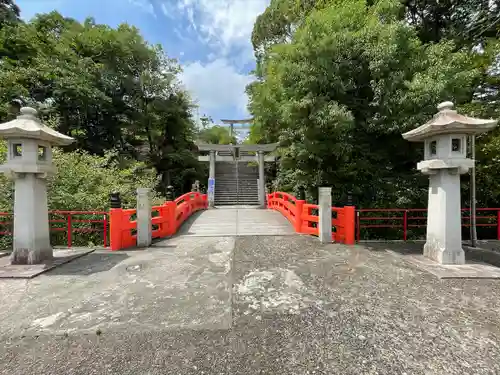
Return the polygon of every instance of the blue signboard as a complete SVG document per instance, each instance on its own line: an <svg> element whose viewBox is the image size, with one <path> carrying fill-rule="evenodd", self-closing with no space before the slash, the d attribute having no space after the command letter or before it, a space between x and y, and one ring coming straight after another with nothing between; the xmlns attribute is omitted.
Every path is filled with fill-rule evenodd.
<svg viewBox="0 0 500 375"><path fill-rule="evenodd" d="M212 206L215 199L215 179L213 178L209 178L208 185L208 200L210 205Z"/></svg>
<svg viewBox="0 0 500 375"><path fill-rule="evenodd" d="M213 178L209 178L208 183L208 192L214 192L215 186L215 179Z"/></svg>

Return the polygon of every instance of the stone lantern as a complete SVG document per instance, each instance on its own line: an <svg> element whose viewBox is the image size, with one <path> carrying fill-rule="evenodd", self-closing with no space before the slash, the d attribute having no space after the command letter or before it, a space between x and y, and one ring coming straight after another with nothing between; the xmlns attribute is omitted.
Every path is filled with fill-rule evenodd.
<svg viewBox="0 0 500 375"><path fill-rule="evenodd" d="M495 127L497 123L493 120L477 119L458 114L453 108L453 102L443 102L438 107L438 113L427 123L413 130L403 134L404 139L415 142L424 142L425 149L424 160L417 164L417 169L429 176L428 208L426 242L424 246L424 255L440 264L456 265L465 264L465 255L462 247L460 181L460 175L468 172L474 165L474 160L467 158L467 136L489 131Z"/></svg>
<svg viewBox="0 0 500 375"><path fill-rule="evenodd" d="M35 109L23 106L17 119L0 125L0 138L6 139L8 143L8 151L6 163L2 165L0 170L15 181L13 239L13 251L11 257L11 264L38 264L53 259L53 252L50 242L46 178L55 173L56 169L52 162L52 146L70 145L75 140L42 124Z"/></svg>

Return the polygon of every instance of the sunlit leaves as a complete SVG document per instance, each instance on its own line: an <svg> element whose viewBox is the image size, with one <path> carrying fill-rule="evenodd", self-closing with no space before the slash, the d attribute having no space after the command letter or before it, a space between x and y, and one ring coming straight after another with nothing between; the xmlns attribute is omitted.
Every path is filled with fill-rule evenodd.
<svg viewBox="0 0 500 375"><path fill-rule="evenodd" d="M351 190L357 193L362 205L371 205L392 195L392 201L403 201L398 196L416 194L407 192L415 187L413 173L421 150L402 139L401 133L426 121L436 110L435 105L445 99L463 103L471 95L479 72L473 68L473 62L467 53L454 51L453 43L443 43L430 46L423 45L412 27L400 20L400 4L396 1L387 0L376 2L373 7L367 7L364 1L347 1L338 0L309 11L287 43L268 46L262 55L259 67L260 80L248 88L251 100L250 108L259 127L259 136L266 141L278 140L283 148L278 182L284 184L282 188L295 189L297 185L307 186L312 196L320 185L332 185L340 196ZM397 188L389 188L392 180Z"/></svg>

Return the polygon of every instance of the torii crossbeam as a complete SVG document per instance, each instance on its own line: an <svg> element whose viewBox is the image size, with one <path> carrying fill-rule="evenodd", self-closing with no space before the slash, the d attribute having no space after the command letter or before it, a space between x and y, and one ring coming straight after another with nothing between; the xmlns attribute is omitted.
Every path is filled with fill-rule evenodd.
<svg viewBox="0 0 500 375"><path fill-rule="evenodd" d="M238 127L238 130L249 130L251 125L253 122L253 117L249 119L234 120L228 119L222 119L221 122L225 124L229 124L230 126L230 136L233 136L234 130L234 125L237 124L248 124L248 126L246 126Z"/></svg>

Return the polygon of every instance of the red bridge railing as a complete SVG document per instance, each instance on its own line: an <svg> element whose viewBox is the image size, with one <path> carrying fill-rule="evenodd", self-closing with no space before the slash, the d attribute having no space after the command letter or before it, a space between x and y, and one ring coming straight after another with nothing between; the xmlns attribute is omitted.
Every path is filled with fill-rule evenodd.
<svg viewBox="0 0 500 375"><path fill-rule="evenodd" d="M179 197L173 201L166 202L162 205L152 207L152 238L162 238L175 234L184 221L197 211L206 209L208 205L207 195L196 192L189 192ZM137 242L137 234L136 209L128 209L114 208L110 210L110 246L111 250L119 250L135 246Z"/></svg>
<svg viewBox="0 0 500 375"><path fill-rule="evenodd" d="M363 234L367 235L370 230L372 235L378 231L376 230L385 228L386 230L395 229L389 239L387 234L381 239L388 240L400 240L407 241L414 233L420 229L422 238L425 234L425 230L427 223L427 209L358 209L356 212L356 240L360 242ZM478 229L489 229L489 233L482 237L482 239L493 239L500 240L500 208L476 208L476 225ZM462 211L462 227L466 228L471 226L471 219L470 208L464 208ZM366 240L369 236L363 236Z"/></svg>
<svg viewBox="0 0 500 375"><path fill-rule="evenodd" d="M283 214L291 223L294 227L296 232L311 235L319 235L318 223L319 219L318 205L313 204L309 204L304 200L299 200L290 194L282 192L275 192L267 195L268 208L276 210ZM344 207L332 207L332 241L351 245L355 243L355 206L346 206Z"/></svg>

